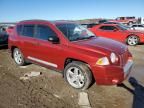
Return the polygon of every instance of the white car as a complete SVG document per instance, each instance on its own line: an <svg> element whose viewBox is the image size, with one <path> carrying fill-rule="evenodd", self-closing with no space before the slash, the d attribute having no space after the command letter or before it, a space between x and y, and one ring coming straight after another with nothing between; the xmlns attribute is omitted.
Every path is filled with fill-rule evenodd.
<svg viewBox="0 0 144 108"><path fill-rule="evenodd" d="M133 24L131 27L131 29L136 30L144 31L144 25L140 24Z"/></svg>
<svg viewBox="0 0 144 108"><path fill-rule="evenodd" d="M141 18L141 24L144 24L144 18Z"/></svg>

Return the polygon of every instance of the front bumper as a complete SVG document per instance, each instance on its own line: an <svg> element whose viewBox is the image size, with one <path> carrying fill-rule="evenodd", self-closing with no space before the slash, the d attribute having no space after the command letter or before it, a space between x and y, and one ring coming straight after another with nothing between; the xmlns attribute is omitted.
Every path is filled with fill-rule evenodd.
<svg viewBox="0 0 144 108"><path fill-rule="evenodd" d="M106 66L96 66L92 67L92 71L96 82L96 84L101 85L112 85L122 83L127 77L131 71L133 65L133 61L132 60L128 60L124 67L116 66L112 65Z"/></svg>
<svg viewBox="0 0 144 108"><path fill-rule="evenodd" d="M125 79L130 72L133 65L133 61L132 60L128 60L127 64L123 67L124 73L124 74Z"/></svg>
<svg viewBox="0 0 144 108"><path fill-rule="evenodd" d="M140 42L143 43L144 43L144 35L138 37L140 37Z"/></svg>

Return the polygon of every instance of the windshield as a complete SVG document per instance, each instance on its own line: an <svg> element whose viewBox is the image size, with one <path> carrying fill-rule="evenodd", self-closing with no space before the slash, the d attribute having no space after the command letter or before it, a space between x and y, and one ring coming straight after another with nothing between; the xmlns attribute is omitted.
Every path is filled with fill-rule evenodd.
<svg viewBox="0 0 144 108"><path fill-rule="evenodd" d="M93 37L95 37L95 35L87 29L84 27L80 25L71 23L69 24L58 24L56 25L59 30L71 41L83 40L84 39L89 39Z"/></svg>
<svg viewBox="0 0 144 108"><path fill-rule="evenodd" d="M122 24L119 24L118 27L122 30L127 30L131 28L127 26Z"/></svg>

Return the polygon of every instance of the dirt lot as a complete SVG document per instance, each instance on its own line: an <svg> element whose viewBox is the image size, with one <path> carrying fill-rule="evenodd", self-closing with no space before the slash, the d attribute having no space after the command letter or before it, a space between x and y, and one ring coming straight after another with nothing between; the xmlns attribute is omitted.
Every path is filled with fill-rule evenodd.
<svg viewBox="0 0 144 108"><path fill-rule="evenodd" d="M79 95L80 91L78 91L69 86L64 80L61 74L57 72L50 70L47 69L43 67L32 64L25 67L20 67L16 66L14 62L11 58L9 53L7 49L0 49L0 108L81 108L78 104ZM88 93L90 103L92 108L131 108L133 103L133 94L126 89L122 87L112 86L96 86L94 83L89 89L84 92ZM129 47L134 57L134 62L135 62L131 76L133 76L138 80L140 84L144 84L144 45L138 45L140 46L133 47ZM27 80L21 80L20 77L21 77L28 72L42 72L42 74L36 77L33 77ZM129 81L125 81L124 84L129 87L132 88L128 82Z"/></svg>

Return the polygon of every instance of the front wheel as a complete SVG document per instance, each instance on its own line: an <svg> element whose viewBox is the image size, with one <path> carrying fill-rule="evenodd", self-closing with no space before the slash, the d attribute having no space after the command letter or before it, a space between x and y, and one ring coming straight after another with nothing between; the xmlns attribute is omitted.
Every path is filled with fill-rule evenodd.
<svg viewBox="0 0 144 108"><path fill-rule="evenodd" d="M138 36L132 35L128 37L127 40L127 44L133 46L137 45L139 43L139 39Z"/></svg>
<svg viewBox="0 0 144 108"><path fill-rule="evenodd" d="M73 87L77 89L85 90L86 89L89 87L92 81L92 74L87 65L81 62L75 61L70 63L65 67L64 72L64 77L67 82Z"/></svg>

